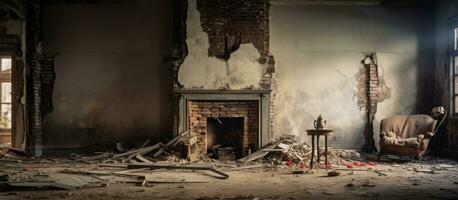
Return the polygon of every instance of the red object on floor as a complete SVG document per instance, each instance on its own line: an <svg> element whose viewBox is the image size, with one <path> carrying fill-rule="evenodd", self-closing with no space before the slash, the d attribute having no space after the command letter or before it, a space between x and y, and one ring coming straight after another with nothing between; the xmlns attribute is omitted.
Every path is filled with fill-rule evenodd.
<svg viewBox="0 0 458 200"><path fill-rule="evenodd" d="M374 166L377 164L374 162L369 162L366 164Z"/></svg>
<svg viewBox="0 0 458 200"><path fill-rule="evenodd" d="M290 167L294 165L295 164L291 161L287 161L286 165Z"/></svg>
<svg viewBox="0 0 458 200"><path fill-rule="evenodd" d="M354 163L353 161L353 165L356 166L366 166L366 163L364 162L355 161Z"/></svg>

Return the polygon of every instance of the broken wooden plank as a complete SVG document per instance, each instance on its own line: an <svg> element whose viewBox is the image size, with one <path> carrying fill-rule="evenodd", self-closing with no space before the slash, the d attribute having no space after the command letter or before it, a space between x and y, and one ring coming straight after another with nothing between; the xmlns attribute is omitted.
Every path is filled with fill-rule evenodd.
<svg viewBox="0 0 458 200"><path fill-rule="evenodd" d="M164 152L164 148L159 149L154 155L153 153L153 158L155 158L160 155Z"/></svg>
<svg viewBox="0 0 458 200"><path fill-rule="evenodd" d="M373 171L381 176L387 176L387 174L379 170L375 170Z"/></svg>
<svg viewBox="0 0 458 200"><path fill-rule="evenodd" d="M285 152L285 150L283 149L261 149L261 151L266 152Z"/></svg>
<svg viewBox="0 0 458 200"><path fill-rule="evenodd" d="M65 168L67 169L60 170L59 172L64 173L71 174L75 174L92 175L111 175L111 173L104 172L90 171L86 171L74 169Z"/></svg>
<svg viewBox="0 0 458 200"><path fill-rule="evenodd" d="M143 168L147 167L151 169L176 169L195 170L206 170L211 171L222 176L218 178L221 178L225 179L229 178L229 175L222 172L211 167L207 167L189 166L185 166L167 165L149 164L128 164L128 168Z"/></svg>
<svg viewBox="0 0 458 200"><path fill-rule="evenodd" d="M135 158L140 161L145 163L152 164L153 164L153 162L139 154L136 154Z"/></svg>
<svg viewBox="0 0 458 200"><path fill-rule="evenodd" d="M2 149L0 153L0 158L6 156L8 154L12 154L14 156L18 155L19 156L27 157L28 158L32 156L33 155L31 155L20 149L15 148L11 147L2 147Z"/></svg>
<svg viewBox="0 0 458 200"><path fill-rule="evenodd" d="M170 148L169 147L174 145L176 143L183 137L191 131L189 130L187 130L185 131L177 136L177 137L174 138L167 143L165 145L166 148Z"/></svg>
<svg viewBox="0 0 458 200"><path fill-rule="evenodd" d="M15 189L58 189L71 190L76 189L76 187L57 183L53 182L16 182L12 183L8 182L9 183L0 183L0 184L4 184L11 187Z"/></svg>
<svg viewBox="0 0 458 200"><path fill-rule="evenodd" d="M242 162L241 166L243 166L252 161L265 157L270 152L261 151L263 150L261 149L243 158L242 158L238 160ZM278 142L267 146L264 148L263 149L273 149L281 142Z"/></svg>
<svg viewBox="0 0 458 200"><path fill-rule="evenodd" d="M151 169L147 167L145 168L131 169L118 172L120 173L130 173L144 171L144 170L148 170Z"/></svg>
<svg viewBox="0 0 458 200"><path fill-rule="evenodd" d="M257 165L252 165L239 167L227 169L227 171L235 171L242 170L251 169L260 168L264 168L265 166L265 164L255 164Z"/></svg>
<svg viewBox="0 0 458 200"><path fill-rule="evenodd" d="M135 154L137 154L144 155L153 151L165 145L162 144L164 143L158 143L152 146L149 146L133 150L127 151L128 152L113 155L113 158L119 158L129 156Z"/></svg>
<svg viewBox="0 0 458 200"><path fill-rule="evenodd" d="M25 181L9 182L0 182L0 185L13 189L24 189L26 190L31 189L35 190L36 189L61 189L70 190L87 187L100 186L101 181L97 179L87 176L65 175L62 174L60 175L57 174L51 178L43 178L33 179Z"/></svg>
<svg viewBox="0 0 458 200"><path fill-rule="evenodd" d="M126 164L100 164L99 167L104 167L119 168L128 168L128 165Z"/></svg>
<svg viewBox="0 0 458 200"><path fill-rule="evenodd" d="M103 154L93 156L83 157L80 159L83 161L89 161L100 160L109 158L113 157L113 154L111 153L107 153Z"/></svg>

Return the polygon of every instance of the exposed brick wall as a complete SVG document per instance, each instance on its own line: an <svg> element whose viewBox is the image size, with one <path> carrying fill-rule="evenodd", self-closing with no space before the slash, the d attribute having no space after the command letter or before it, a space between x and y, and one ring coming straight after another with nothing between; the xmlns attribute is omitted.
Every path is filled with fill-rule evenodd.
<svg viewBox="0 0 458 200"><path fill-rule="evenodd" d="M379 81L377 65L372 63L365 65L367 78L366 83L367 90L366 91L366 96L367 100L366 105L366 125L364 133L365 137L365 144L364 148L368 151L375 151L375 142L373 138L374 133L373 126L373 122L376 111L377 113L378 93L378 87Z"/></svg>
<svg viewBox="0 0 458 200"><path fill-rule="evenodd" d="M41 89L42 91L41 78L41 65L36 62L33 66L32 80L33 90L33 94L30 109L30 117L31 121L30 122L31 136L28 140L30 147L41 147L43 143L43 121L41 109L42 98Z"/></svg>
<svg viewBox="0 0 458 200"><path fill-rule="evenodd" d="M203 29L208 35L210 44L209 51L209 55L220 57L226 57L235 50L234 48L241 43L253 43L262 55L267 55L269 50L269 4L267 0L198 0L197 6L201 16L201 22Z"/></svg>
<svg viewBox="0 0 458 200"><path fill-rule="evenodd" d="M27 0L26 3L26 17L27 15L26 24L27 22L26 31L26 62L28 71L27 76L27 93L29 94L27 97L28 120L29 128L26 141L27 141L27 148L37 148L41 149L43 138L43 128L42 126L43 122L41 108L42 99L41 98L41 67L39 63L37 49L41 36L41 1ZM37 155L41 155L41 151L36 153Z"/></svg>
<svg viewBox="0 0 458 200"><path fill-rule="evenodd" d="M197 139L197 151L199 155L203 155L207 154L207 118L212 117L220 118L227 117L244 117L244 132L242 138L242 154L247 155L250 150L253 152L257 149L258 145L259 119L259 110L257 101L190 101L188 104L188 111L191 134L196 135Z"/></svg>
<svg viewBox="0 0 458 200"><path fill-rule="evenodd" d="M366 119L364 133L365 143L363 148L368 151L375 151L375 142L373 138L374 132L373 127L373 123L375 115L377 111L377 104L389 98L391 94L391 90L385 83L383 76L379 76L379 68L377 64L376 55L374 54L370 54L365 57L362 61L362 67L356 76L357 86L358 90L357 95L358 102L357 103L361 111L364 112Z"/></svg>
<svg viewBox="0 0 458 200"><path fill-rule="evenodd" d="M40 55L39 60L40 64L41 76L41 97L42 95L41 104L41 110L42 114L44 114L49 113L53 111L52 95L54 87L55 76L54 65L54 56L52 55Z"/></svg>
<svg viewBox="0 0 458 200"><path fill-rule="evenodd" d="M277 90L275 78L275 60L273 55L269 55L268 58L267 65L268 63L267 72L264 76L261 81L261 87L264 89L268 89L272 90L270 97L270 109L269 107L270 123L269 121L270 130L269 135L270 133L270 138L274 138L274 134L273 130L274 130L275 109L275 99Z"/></svg>

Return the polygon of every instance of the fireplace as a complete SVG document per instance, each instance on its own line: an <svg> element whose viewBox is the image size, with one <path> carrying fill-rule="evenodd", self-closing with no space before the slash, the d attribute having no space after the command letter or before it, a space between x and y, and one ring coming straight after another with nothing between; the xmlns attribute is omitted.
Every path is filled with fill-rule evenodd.
<svg viewBox="0 0 458 200"><path fill-rule="evenodd" d="M270 130L270 90L178 90L179 98L178 132L182 132L188 130L197 138L196 145L196 155L201 156L206 155L216 144L220 147L234 148L236 157L241 157L255 151L269 142L272 138Z"/></svg>
<svg viewBox="0 0 458 200"><path fill-rule="evenodd" d="M249 134L247 129L245 129L245 122L244 117L225 117L221 118L217 117L207 117L207 131L206 135L207 145L207 153L211 153L210 150L215 151L219 149L233 149L236 158L240 158L243 154L243 138L245 134ZM250 146L251 148L255 148L254 146Z"/></svg>

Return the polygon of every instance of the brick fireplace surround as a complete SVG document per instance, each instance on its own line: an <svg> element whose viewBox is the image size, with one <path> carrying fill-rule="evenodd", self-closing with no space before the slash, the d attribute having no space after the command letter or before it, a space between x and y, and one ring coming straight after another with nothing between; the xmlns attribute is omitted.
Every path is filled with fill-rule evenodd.
<svg viewBox="0 0 458 200"><path fill-rule="evenodd" d="M188 130L197 137L196 150L198 155L203 155L207 154L207 127L209 118L219 119L220 118L243 118L243 130L241 134L237 139L240 143L239 148L241 148L242 155L247 155L250 150L254 151L268 143L273 138L270 134L270 90L177 90L176 92L179 96L179 133Z"/></svg>

